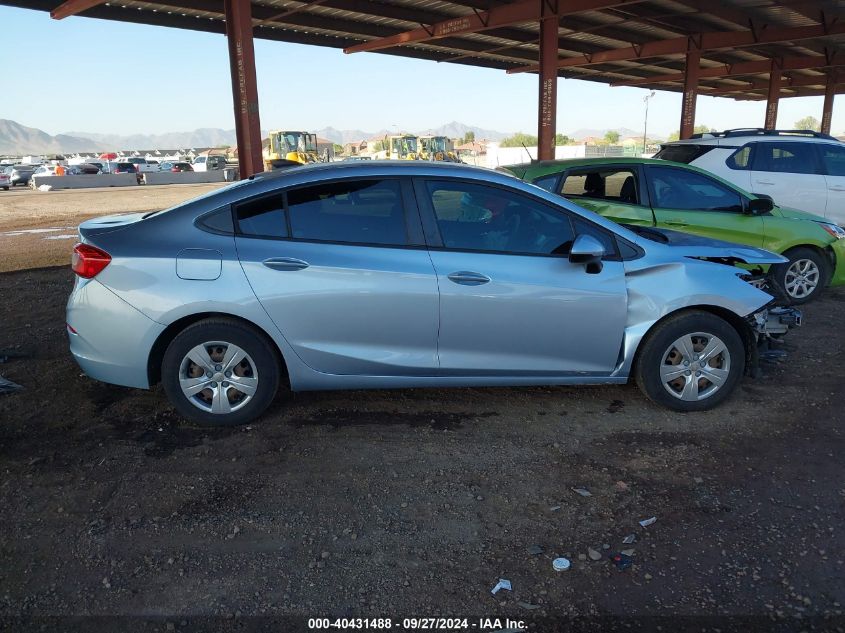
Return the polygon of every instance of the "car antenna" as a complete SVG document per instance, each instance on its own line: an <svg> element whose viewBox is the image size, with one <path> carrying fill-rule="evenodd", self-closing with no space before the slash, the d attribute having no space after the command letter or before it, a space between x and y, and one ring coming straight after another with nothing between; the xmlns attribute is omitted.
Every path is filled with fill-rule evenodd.
<svg viewBox="0 0 845 633"><path fill-rule="evenodd" d="M521 143L522 146L525 150L529 157L529 161L532 165L535 161L535 159L531 156L530 152L527 148L524 143Z"/></svg>

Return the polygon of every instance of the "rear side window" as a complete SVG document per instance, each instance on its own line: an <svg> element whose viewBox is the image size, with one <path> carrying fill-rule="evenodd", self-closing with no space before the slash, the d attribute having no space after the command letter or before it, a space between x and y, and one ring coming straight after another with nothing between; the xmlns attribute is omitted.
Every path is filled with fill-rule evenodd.
<svg viewBox="0 0 845 633"><path fill-rule="evenodd" d="M636 172L630 169L611 168L586 172L580 171L574 174L570 173L564 179L560 193L565 196L585 197L629 204L640 204L640 194L637 179Z"/></svg>
<svg viewBox="0 0 845 633"><path fill-rule="evenodd" d="M813 143L787 142L763 142L756 145L753 157L753 170L760 171L786 173L815 174L819 173L816 163L816 156Z"/></svg>
<svg viewBox="0 0 845 633"><path fill-rule="evenodd" d="M236 215L239 232L244 235L259 237L284 238L289 236L283 202L283 197L279 194L260 198L243 203L236 208Z"/></svg>
<svg viewBox="0 0 845 633"><path fill-rule="evenodd" d="M745 170L750 169L751 163L752 145L747 145L735 151L726 161L726 165L731 169L738 170Z"/></svg>
<svg viewBox="0 0 845 633"><path fill-rule="evenodd" d="M356 180L330 183L291 190L286 194L292 237L300 239L369 244L404 246L408 243L400 180Z"/></svg>
<svg viewBox="0 0 845 633"><path fill-rule="evenodd" d="M688 164L715 148L713 145L704 145L688 144L671 145L663 146L654 156L654 158L680 163Z"/></svg>
<svg viewBox="0 0 845 633"><path fill-rule="evenodd" d="M824 169L826 175L835 176L845 176L845 146L824 145L820 145L819 148L821 152Z"/></svg>

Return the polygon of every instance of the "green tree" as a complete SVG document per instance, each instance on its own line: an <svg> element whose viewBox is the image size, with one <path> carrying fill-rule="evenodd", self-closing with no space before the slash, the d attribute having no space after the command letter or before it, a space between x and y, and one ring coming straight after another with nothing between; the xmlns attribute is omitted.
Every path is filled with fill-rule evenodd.
<svg viewBox="0 0 845 633"><path fill-rule="evenodd" d="M462 144L470 143L475 141L475 135L473 131L467 131L462 140Z"/></svg>
<svg viewBox="0 0 845 633"><path fill-rule="evenodd" d="M500 147L522 147L523 145L527 147L538 146L538 137L519 132L512 136L501 141Z"/></svg>
<svg viewBox="0 0 845 633"><path fill-rule="evenodd" d="M378 140L373 142L371 147L368 146L369 151L374 153L375 152L383 151L385 148L385 144L383 140Z"/></svg>
<svg viewBox="0 0 845 633"><path fill-rule="evenodd" d="M572 139L566 135L561 133L557 133L555 137L555 146L564 146L572 143Z"/></svg>
<svg viewBox="0 0 845 633"><path fill-rule="evenodd" d="M334 154L339 154L343 153L344 149L342 145L335 143L333 145L333 150Z"/></svg>
<svg viewBox="0 0 845 633"><path fill-rule="evenodd" d="M807 116L799 120L794 123L795 128L799 130L810 130L818 132L821 130L821 124L819 120L812 116Z"/></svg>
<svg viewBox="0 0 845 633"><path fill-rule="evenodd" d="M614 130L609 130L604 136L604 140L608 142L608 144L614 145L618 143L620 136L618 132Z"/></svg>
<svg viewBox="0 0 845 633"><path fill-rule="evenodd" d="M694 126L693 133L697 134L701 134L711 132L716 132L717 130L707 125L700 125ZM668 141L676 141L680 139L680 135L679 129L669 134Z"/></svg>

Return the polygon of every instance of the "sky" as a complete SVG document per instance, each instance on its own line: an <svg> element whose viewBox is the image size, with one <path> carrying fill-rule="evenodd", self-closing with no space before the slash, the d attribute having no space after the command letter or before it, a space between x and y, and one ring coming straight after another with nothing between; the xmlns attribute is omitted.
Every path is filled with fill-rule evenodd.
<svg viewBox="0 0 845 633"><path fill-rule="evenodd" d="M21 51L20 59L28 59L27 66L5 74L0 93L0 117L51 133L90 132L114 134L152 134L188 131L203 127L234 129L234 121L226 39L222 35L77 17L55 21L46 12L0 7L0 27L5 51ZM454 121L507 133L521 131L536 134L538 88L536 75L506 75L504 71L369 53L346 55L338 49L255 40L261 127L317 130L329 126L339 129L420 131ZM561 79L558 85L557 132L568 133L580 129L629 128L642 131L644 120L643 88L613 88L595 82ZM763 126L765 102L746 102L699 96L695 122L720 129ZM665 136L679 127L681 94L659 91L649 104L648 131ZM822 97L781 98L777 126L786 129L808 114L821 119ZM835 104L832 133L845 134L845 104Z"/></svg>

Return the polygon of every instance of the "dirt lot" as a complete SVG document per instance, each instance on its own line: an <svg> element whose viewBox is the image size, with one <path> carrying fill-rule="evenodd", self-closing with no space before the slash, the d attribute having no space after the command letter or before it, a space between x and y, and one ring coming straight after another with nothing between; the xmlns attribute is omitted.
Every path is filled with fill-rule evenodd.
<svg viewBox="0 0 845 633"><path fill-rule="evenodd" d="M0 274L0 349L27 355L0 363L0 373L26 389L0 398L0 620L22 629L18 618L63 615L167 616L146 630L195 630L196 616L220 617L206 622L238 628L262 622L248 616L365 617L498 617L533 621L528 631L564 630L552 617L593 616L687 617L683 628L671 619L623 621L666 630L832 630L845 624L843 433L843 291L832 292L806 309L806 326L789 335L787 360L765 366L762 378L746 380L730 401L715 412L680 415L649 405L634 387L421 390L284 394L259 423L237 429L207 430L179 421L160 389L147 392L108 386L84 377L67 353L62 314L72 276L65 266ZM618 572L607 554L633 548L633 567ZM572 570L556 574L550 566L556 555L572 558ZM512 581L513 592L489 593L500 577ZM744 620L702 620L704 615L741 616ZM654 515L657 523L643 529L637 522ZM571 488L584 486L593 496L581 497ZM621 543L629 533L637 536L634 545ZM588 547L603 555L592 562ZM34 621L50 630L55 621ZM272 630L295 630L292 623Z"/></svg>
<svg viewBox="0 0 845 633"><path fill-rule="evenodd" d="M81 221L94 217L123 212L143 212L166 208L219 187L222 184L198 184L194 185L173 185L125 187L102 189L64 190L40 192L21 187L0 192L0 272L55 265L63 265L70 261L71 250L76 238L76 228Z"/></svg>

